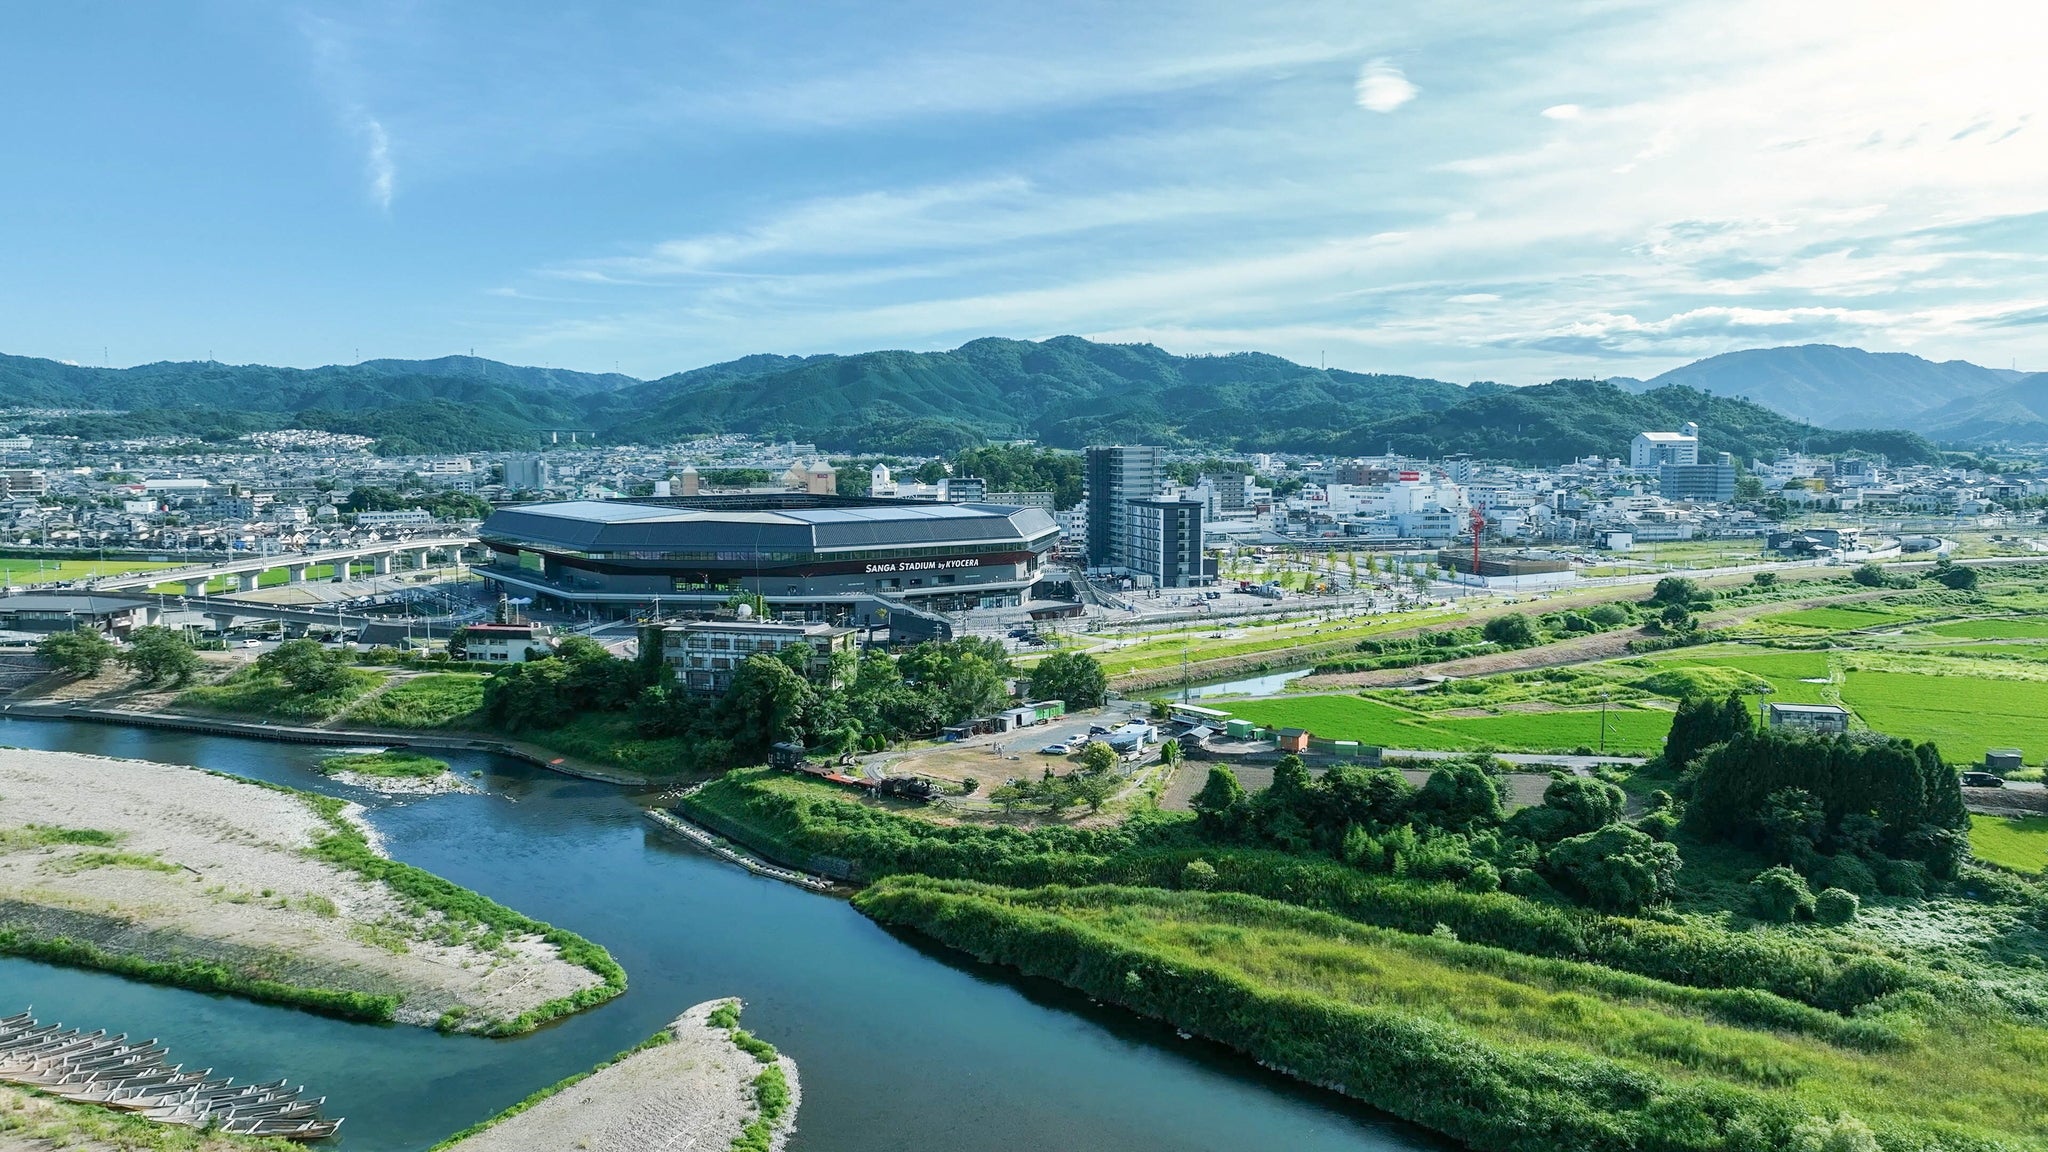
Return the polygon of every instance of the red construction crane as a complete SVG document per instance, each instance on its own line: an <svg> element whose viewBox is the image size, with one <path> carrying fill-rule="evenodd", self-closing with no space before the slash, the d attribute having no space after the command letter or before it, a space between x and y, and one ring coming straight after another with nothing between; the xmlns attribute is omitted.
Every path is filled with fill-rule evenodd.
<svg viewBox="0 0 2048 1152"><path fill-rule="evenodd" d="M1470 510L1469 518L1472 537L1472 573L1476 580L1480 575L1480 559L1481 537L1487 521L1482 506L1474 505Z"/></svg>

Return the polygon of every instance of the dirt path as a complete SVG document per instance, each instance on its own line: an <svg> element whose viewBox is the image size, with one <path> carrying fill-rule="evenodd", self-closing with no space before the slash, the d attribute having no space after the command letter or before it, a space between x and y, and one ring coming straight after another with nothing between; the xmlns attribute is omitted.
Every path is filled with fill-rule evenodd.
<svg viewBox="0 0 2048 1152"><path fill-rule="evenodd" d="M693 1006L669 1026L671 1039L610 1065L533 1106L451 1146L449 1152L725 1152L757 1113L753 1082L765 1066L732 1042L729 1029L711 1027L706 1020L712 1011L734 1000L716 1000ZM778 1057L791 1097L772 1145L779 1149L792 1130L800 1096L795 1062Z"/></svg>

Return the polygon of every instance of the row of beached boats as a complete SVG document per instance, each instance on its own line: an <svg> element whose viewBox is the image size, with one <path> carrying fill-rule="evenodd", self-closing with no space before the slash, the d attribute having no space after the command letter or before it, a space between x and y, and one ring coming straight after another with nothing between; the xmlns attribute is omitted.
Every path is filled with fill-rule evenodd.
<svg viewBox="0 0 2048 1152"><path fill-rule="evenodd" d="M63 1099L136 1113L149 1120L240 1134L310 1141L332 1136L343 1121L318 1116L325 1097L305 1099L302 1088L288 1088L286 1082L237 1086L228 1078L210 1078L211 1069L191 1072L168 1062L168 1050L153 1040L132 1043L127 1037L39 1024L28 1012L0 1019L0 1082L30 1087Z"/></svg>

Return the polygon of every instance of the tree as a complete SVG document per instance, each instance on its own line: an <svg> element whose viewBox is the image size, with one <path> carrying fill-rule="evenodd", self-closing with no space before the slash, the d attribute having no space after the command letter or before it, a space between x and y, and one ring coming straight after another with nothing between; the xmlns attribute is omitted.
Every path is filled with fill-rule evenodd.
<svg viewBox="0 0 2048 1152"><path fill-rule="evenodd" d="M814 697L810 683L771 653L754 653L739 666L718 708L719 726L744 763L764 755L771 744L786 741L803 742L802 720Z"/></svg>
<svg viewBox="0 0 2048 1152"><path fill-rule="evenodd" d="M1706 594L1697 581L1689 578L1672 576L1660 579L1654 588L1650 603L1661 605L1681 604L1688 605L1697 600L1704 598Z"/></svg>
<svg viewBox="0 0 2048 1152"><path fill-rule="evenodd" d="M1826 816L1821 804L1812 793L1802 788L1788 787L1771 792L1767 798L1759 822L1773 851L1781 861L1790 863L1810 862L1826 830Z"/></svg>
<svg viewBox="0 0 2048 1152"><path fill-rule="evenodd" d="M1030 681L1030 693L1034 700L1062 700L1070 710L1099 708L1106 702L1109 681L1099 662L1089 654L1061 652L1047 657L1033 669Z"/></svg>
<svg viewBox="0 0 2048 1152"><path fill-rule="evenodd" d="M1600 830L1560 841L1545 858L1546 867L1554 881L1596 906L1613 911L1632 913L1669 898L1675 890L1675 877L1680 865L1679 851L1671 844L1657 842L1636 829L1621 825L1610 825Z"/></svg>
<svg viewBox="0 0 2048 1152"><path fill-rule="evenodd" d="M1178 764L1183 758L1183 752L1181 744L1176 740L1169 739L1162 742L1159 751L1159 759L1161 763L1170 767Z"/></svg>
<svg viewBox="0 0 2048 1152"><path fill-rule="evenodd" d="M1680 703L1667 736L1664 757L1667 767L1674 772L1686 771L1703 750L1754 730L1754 723L1740 694L1732 693L1722 701L1707 697L1688 698Z"/></svg>
<svg viewBox="0 0 2048 1152"><path fill-rule="evenodd" d="M1071 783L1072 794L1093 813L1100 811L1101 807L1116 795L1120 788L1120 784L1115 777L1105 773L1082 773L1075 776Z"/></svg>
<svg viewBox="0 0 2048 1152"><path fill-rule="evenodd" d="M1488 619L1481 632L1485 640L1505 647L1518 649L1534 646L1540 642L1540 638L1533 624L1525 614L1514 612Z"/></svg>
<svg viewBox="0 0 2048 1152"><path fill-rule="evenodd" d="M134 630L129 639L129 648L119 657L127 667L139 674L145 684L153 684L167 680L176 685L187 684L202 664L190 644L181 632L161 626L145 626Z"/></svg>
<svg viewBox="0 0 2048 1152"><path fill-rule="evenodd" d="M1815 910L1815 901L1803 876L1787 867L1779 865L1759 873L1748 884L1753 913L1760 919L1773 922L1789 922L1798 917L1811 916Z"/></svg>
<svg viewBox="0 0 2048 1152"><path fill-rule="evenodd" d="M1204 831L1219 837L1233 836L1241 831L1248 812L1248 802L1240 781L1227 766L1211 765L1206 783L1190 803Z"/></svg>
<svg viewBox="0 0 2048 1152"><path fill-rule="evenodd" d="M1771 588L1776 586L1779 578L1775 572L1766 571L1756 573L1753 578L1753 584L1759 588Z"/></svg>
<svg viewBox="0 0 2048 1152"><path fill-rule="evenodd" d="M1491 826L1500 823L1502 812L1498 791L1492 779L1483 767L1470 761L1454 761L1434 770L1413 802L1412 809L1419 818L1449 830L1460 831L1477 826Z"/></svg>
<svg viewBox="0 0 2048 1152"><path fill-rule="evenodd" d="M1858 584L1869 587L1885 587L1888 583L1886 575L1881 567L1874 563L1865 563L1852 570L1851 579Z"/></svg>
<svg viewBox="0 0 2048 1152"><path fill-rule="evenodd" d="M1107 774L1116 768L1119 758L1115 750L1108 743L1101 741L1093 741L1086 745L1081 752L1081 769L1084 773L1099 774Z"/></svg>
<svg viewBox="0 0 2048 1152"><path fill-rule="evenodd" d="M1976 568L1964 565L1957 565L1947 558L1941 558L1928 574L1928 578L1951 590L1966 591L1974 591L1978 585L1979 574Z"/></svg>
<svg viewBox="0 0 2048 1152"><path fill-rule="evenodd" d="M338 653L330 653L317 642L309 639L289 640L258 657L256 664L260 670L279 677L298 692L311 695L331 691L347 682L348 673Z"/></svg>
<svg viewBox="0 0 2048 1152"><path fill-rule="evenodd" d="M46 661L59 670L77 678L87 678L98 674L106 662L117 657L117 648L96 629L84 628L52 633L37 644L37 652Z"/></svg>
<svg viewBox="0 0 2048 1152"><path fill-rule="evenodd" d="M1327 772L1320 781L1318 795L1320 811L1317 823L1340 829L1346 826L1391 826L1405 820L1416 790L1398 770L1387 768L1366 769L1355 766L1340 766Z"/></svg>
<svg viewBox="0 0 2048 1152"><path fill-rule="evenodd" d="M1686 604L1674 603L1666 606L1659 615L1659 622L1667 628L1679 631L1689 631L1694 625L1694 618Z"/></svg>
<svg viewBox="0 0 2048 1152"><path fill-rule="evenodd" d="M1552 781L1545 789L1543 804L1522 809L1509 821L1510 829L1539 843L1549 843L1594 831L1616 821L1625 807L1626 796L1618 786L1594 778L1573 776Z"/></svg>

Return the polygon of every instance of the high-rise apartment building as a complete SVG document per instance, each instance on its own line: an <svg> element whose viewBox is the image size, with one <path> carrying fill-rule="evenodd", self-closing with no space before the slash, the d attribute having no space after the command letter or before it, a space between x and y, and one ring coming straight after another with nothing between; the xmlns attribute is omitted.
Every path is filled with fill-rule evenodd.
<svg viewBox="0 0 2048 1152"><path fill-rule="evenodd" d="M1087 510L1087 563L1092 567L1129 567L1131 501L1154 499L1159 493L1162 474L1162 450L1156 446L1089 446L1085 451L1084 465L1085 503Z"/></svg>
<svg viewBox="0 0 2048 1152"><path fill-rule="evenodd" d="M1129 521L1128 558L1124 565L1134 574L1151 577L1159 588L1179 588L1201 584L1203 575L1203 502L1184 499L1146 499L1130 501L1127 506Z"/></svg>

